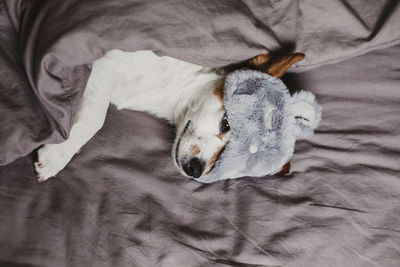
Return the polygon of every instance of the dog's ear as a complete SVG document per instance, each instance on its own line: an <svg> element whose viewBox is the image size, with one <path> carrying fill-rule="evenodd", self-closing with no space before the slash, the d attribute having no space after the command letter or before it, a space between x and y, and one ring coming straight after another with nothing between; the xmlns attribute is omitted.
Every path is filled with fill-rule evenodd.
<svg viewBox="0 0 400 267"><path fill-rule="evenodd" d="M253 58L248 61L248 68L255 69L260 71L265 72L270 75L279 78L283 76L287 69L288 69L294 64L300 61L305 58L305 55L301 53L294 53L294 54L272 57L268 54L261 54Z"/></svg>

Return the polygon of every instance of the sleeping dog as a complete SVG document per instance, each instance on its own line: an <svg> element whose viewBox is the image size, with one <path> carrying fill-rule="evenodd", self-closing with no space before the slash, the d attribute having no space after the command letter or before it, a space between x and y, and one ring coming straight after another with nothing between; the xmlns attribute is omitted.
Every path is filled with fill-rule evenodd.
<svg viewBox="0 0 400 267"><path fill-rule="evenodd" d="M35 166L39 183L58 174L81 148L103 125L109 104L113 104L119 109L128 109L147 112L156 116L167 120L176 127L176 137L173 145L172 154L173 160L184 176L198 178L211 170L231 136L229 121L224 109L223 94L224 80L227 72L200 66L165 56L160 57L149 51L125 52L113 50L93 63L92 71L87 84L79 110L72 126L69 138L62 143L45 145L38 150L38 159ZM303 54L294 54L273 59L268 55L262 54L246 62L244 67L263 71L279 78L291 65L304 58ZM287 164L282 170L288 171Z"/></svg>

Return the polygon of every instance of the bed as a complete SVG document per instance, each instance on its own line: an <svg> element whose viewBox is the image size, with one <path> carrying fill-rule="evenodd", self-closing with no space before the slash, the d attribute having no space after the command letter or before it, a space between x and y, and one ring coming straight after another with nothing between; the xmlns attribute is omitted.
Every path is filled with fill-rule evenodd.
<svg viewBox="0 0 400 267"><path fill-rule="evenodd" d="M396 1L331 0L315 1L189 1L77 0L26 1L4 0L0 3L0 207L0 266L398 266L400 261L400 60L400 3ZM282 78L291 90L305 89L314 92L323 109L323 118L314 136L297 142L290 176L228 180L206 185L184 179L174 167L170 153L175 130L165 122L145 113L110 108L104 126L57 177L40 184L36 180L33 165L35 151L41 144L63 142L67 137L93 62L111 49L131 51L146 49L202 65L217 67L235 64L264 52L304 52L307 58L297 64Z"/></svg>

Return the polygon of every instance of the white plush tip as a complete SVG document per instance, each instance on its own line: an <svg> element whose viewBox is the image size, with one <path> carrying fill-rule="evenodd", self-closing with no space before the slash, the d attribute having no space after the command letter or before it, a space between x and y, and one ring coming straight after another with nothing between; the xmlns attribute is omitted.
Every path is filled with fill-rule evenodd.
<svg viewBox="0 0 400 267"><path fill-rule="evenodd" d="M258 146L256 144L252 144L249 148L250 153L253 154L257 152L258 150Z"/></svg>

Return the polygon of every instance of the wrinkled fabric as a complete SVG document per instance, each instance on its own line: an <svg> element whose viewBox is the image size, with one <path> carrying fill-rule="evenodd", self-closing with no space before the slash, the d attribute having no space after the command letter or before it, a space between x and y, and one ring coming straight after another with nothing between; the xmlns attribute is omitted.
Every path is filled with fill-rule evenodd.
<svg viewBox="0 0 400 267"><path fill-rule="evenodd" d="M90 64L111 49L134 51L140 49L150 49L159 54L168 55L206 66L222 66L245 60L262 52L279 50L289 52L296 51L305 53L308 57L296 65L291 71L301 71L325 64L339 61L374 49L386 47L399 43L400 33L400 3L396 0L367 1L363 0L336 0L228 1L136 0L87 0L2 0L0 4L0 27L1 31L0 54L0 120L2 124L0 131L0 165L4 165L30 153L33 149L44 143L59 143L67 138L81 96L90 72Z"/></svg>
<svg viewBox="0 0 400 267"><path fill-rule="evenodd" d="M399 158L400 46L392 46L399 41L399 2L394 0L305 1L154 1L2 0L0 7L0 164L14 163L0 167L0 266L332 266L397 266L400 261ZM315 94L323 109L323 117L315 136L297 143L292 164L292 174L286 177L248 178L203 185L185 180L176 169L170 156L174 130L163 121L142 113L111 108L104 127L57 177L42 184L36 182L31 151L43 143L60 142L68 136L71 122L90 71L90 63L112 47L127 50L148 49L206 66L221 66L244 60L262 52L279 50L304 52L307 57L290 70L303 73L285 75L284 79L289 88L309 90ZM345 60L372 50L368 54Z"/></svg>
<svg viewBox="0 0 400 267"><path fill-rule="evenodd" d="M174 131L163 121L143 113L124 110L110 109L103 129L93 138L58 176L40 184L36 183L31 156L21 158L8 166L0 167L0 266L238 266L278 266L301 267L340 266L397 266L400 261L400 197L399 161L400 141L399 115L400 111L400 45L297 74L286 74L283 78L288 87L294 90L307 89L314 93L323 109L323 117L315 135L306 140L298 141L292 162L292 174L285 177L247 178L205 185L186 180L176 169L170 155Z"/></svg>

